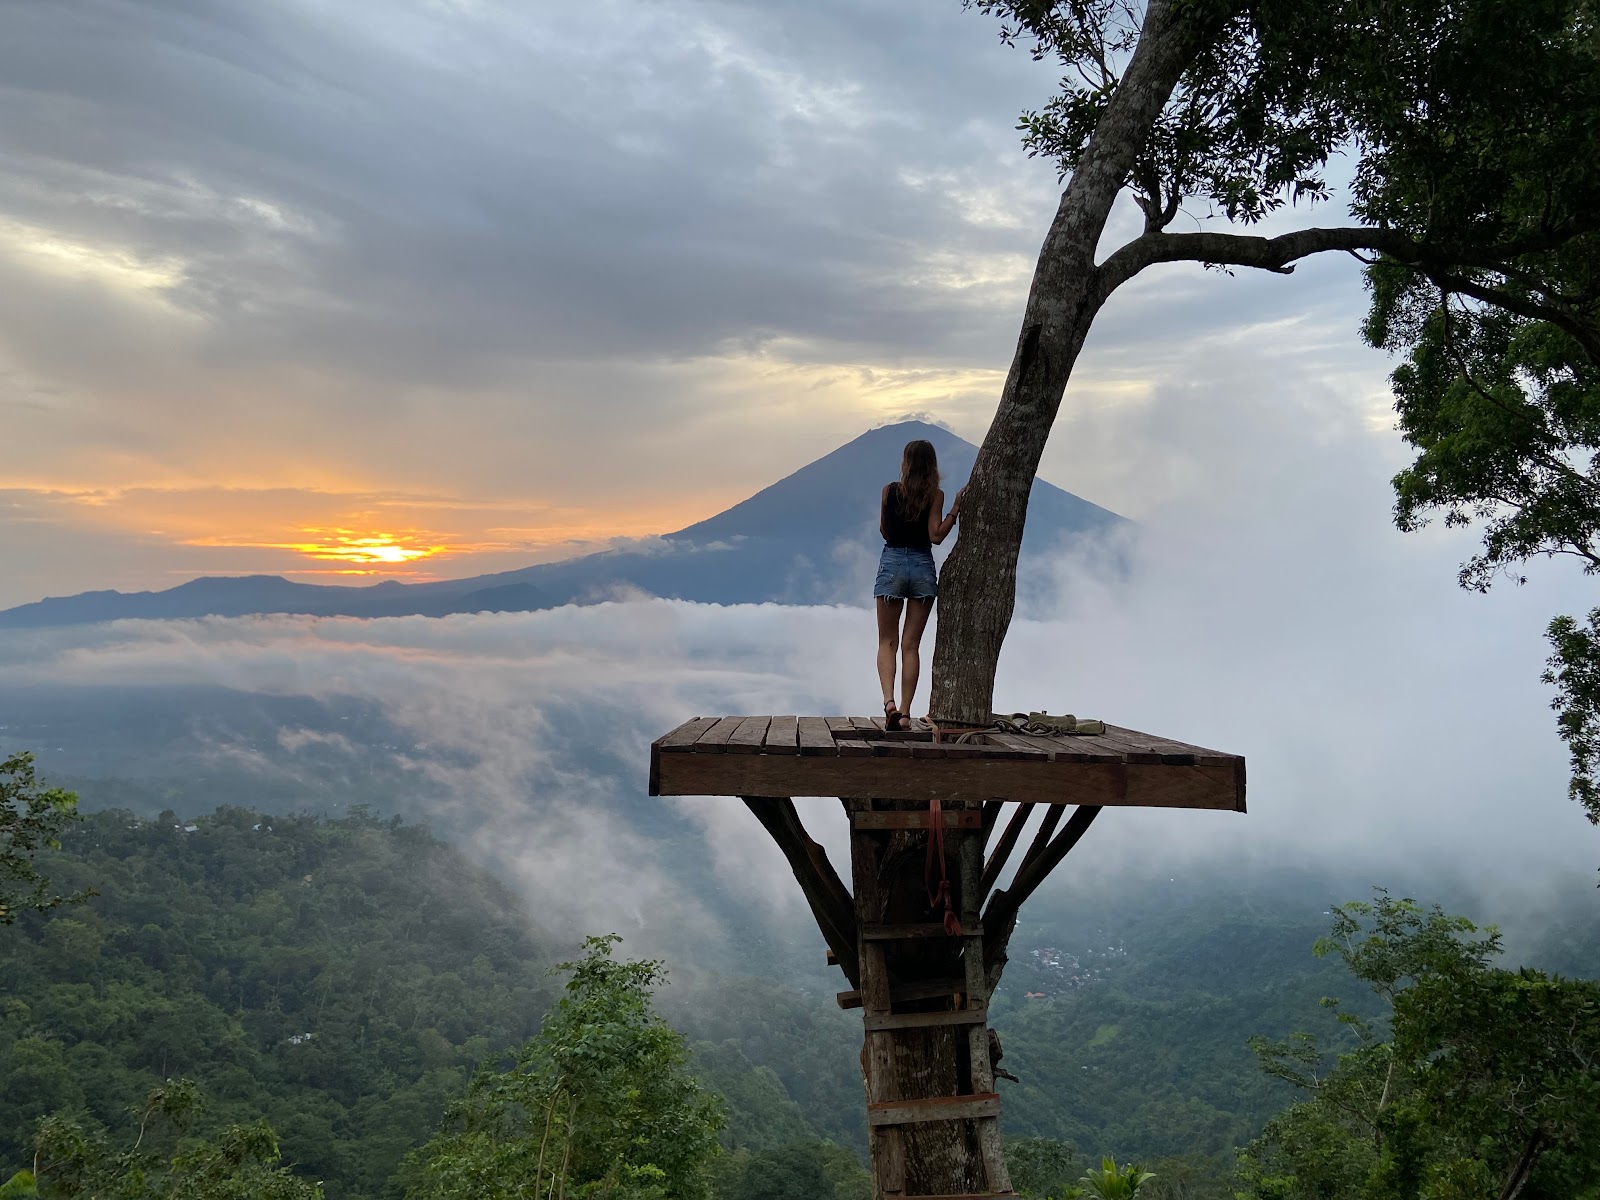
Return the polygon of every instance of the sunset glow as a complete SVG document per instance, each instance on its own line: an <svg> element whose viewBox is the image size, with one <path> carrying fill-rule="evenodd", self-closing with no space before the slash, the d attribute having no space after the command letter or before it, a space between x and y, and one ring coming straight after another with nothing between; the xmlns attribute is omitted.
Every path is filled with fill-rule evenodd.
<svg viewBox="0 0 1600 1200"><path fill-rule="evenodd" d="M443 551L444 546L409 543L399 535L381 533L356 537L348 530L320 530L308 529L301 532L324 535L321 541L286 544L282 547L316 560L345 563L357 566L388 566L401 565L430 557Z"/></svg>

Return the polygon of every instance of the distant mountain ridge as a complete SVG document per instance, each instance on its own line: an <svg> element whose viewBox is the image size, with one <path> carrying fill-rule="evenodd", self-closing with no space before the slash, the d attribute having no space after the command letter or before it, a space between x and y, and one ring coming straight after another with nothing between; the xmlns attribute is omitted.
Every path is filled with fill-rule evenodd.
<svg viewBox="0 0 1600 1200"><path fill-rule="evenodd" d="M0 612L0 629L84 624L126 618L169 619L278 613L370 617L492 611L530 611L598 600L629 591L711 603L825 603L865 599L870 589L871 558L876 555L878 490L896 472L904 442L921 437L936 445L947 493L952 494L969 476L978 448L945 429L916 420L875 428L724 511L637 549L614 550L465 579L413 584L390 581L368 586L301 584L276 576L202 577L164 591L131 593L106 590L43 600ZM1102 534L1127 523L1125 518L1037 478L1031 495L1024 555L1036 554L1075 538Z"/></svg>

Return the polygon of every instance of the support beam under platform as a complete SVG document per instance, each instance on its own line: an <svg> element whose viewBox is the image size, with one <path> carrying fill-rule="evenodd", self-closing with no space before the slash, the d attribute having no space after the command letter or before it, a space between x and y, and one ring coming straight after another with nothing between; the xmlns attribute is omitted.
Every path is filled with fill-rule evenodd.
<svg viewBox="0 0 1600 1200"><path fill-rule="evenodd" d="M1016 802L1105 807L1133 806L1245 811L1245 760L1238 756L1112 726L1102 735L1023 736L974 734L961 743L935 742L932 733L885 732L880 718L697 717L657 740L651 747L650 794L797 797L869 796L889 800L991 801L1002 797Z"/></svg>

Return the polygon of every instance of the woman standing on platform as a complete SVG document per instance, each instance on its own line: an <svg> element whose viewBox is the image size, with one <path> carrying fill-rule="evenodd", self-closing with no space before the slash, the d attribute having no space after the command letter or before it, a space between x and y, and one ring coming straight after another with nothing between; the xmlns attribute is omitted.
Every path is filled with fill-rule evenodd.
<svg viewBox="0 0 1600 1200"><path fill-rule="evenodd" d="M958 492L946 516L935 449L929 441L911 440L904 449L900 479L884 486L880 506L880 532L885 542L874 590L878 632L877 666L883 697L886 729L901 730L911 729L910 713L920 671L920 642L931 614L938 586L931 546L942 543L956 525L962 495ZM900 667L900 704L897 708L894 695L897 655Z"/></svg>

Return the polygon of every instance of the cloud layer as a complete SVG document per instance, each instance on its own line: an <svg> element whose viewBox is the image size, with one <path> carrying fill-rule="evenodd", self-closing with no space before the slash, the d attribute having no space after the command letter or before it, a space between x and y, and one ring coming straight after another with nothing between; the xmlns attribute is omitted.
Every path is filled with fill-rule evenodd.
<svg viewBox="0 0 1600 1200"><path fill-rule="evenodd" d="M1247 755L1251 778L1248 816L1154 810L1109 812L1064 869L1067 879L1112 885L1141 873L1260 861L1371 867L1375 880L1419 864L1463 874L1488 886L1594 866L1600 843L1564 794L1565 764L1538 676L1547 617L1586 603L1583 580L1556 576L1481 597L1454 588L1454 565L1469 546L1457 532L1401 537L1387 524L1387 447L1358 404L1342 411L1312 391L1287 402L1270 387L1237 379L1221 418L1181 390L1165 391L1121 417L1148 444L1151 466L1171 462L1172 492L1133 546L1129 578L1109 584L1066 557L1028 585L1051 605L1012 627L996 701L1004 707L1065 709ZM649 926L662 915L712 931L717 925L668 867L650 808L664 805L703 830L720 889L789 923L803 916L783 863L733 799L645 800L647 742L692 714L732 712L865 712L874 704L871 619L857 607L727 607L644 600L534 613L368 621L287 617L114 625L13 635L0 645L0 688L213 685L248 692L368 701L425 750L405 752L444 817L467 830L479 856L512 873L542 908L577 926ZM805 801L804 812L819 837L843 859L843 817L829 801ZM1177 466L1199 455L1216 475L1194 488Z"/></svg>

